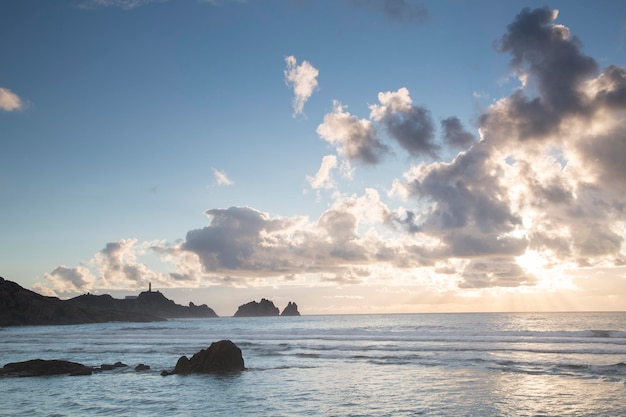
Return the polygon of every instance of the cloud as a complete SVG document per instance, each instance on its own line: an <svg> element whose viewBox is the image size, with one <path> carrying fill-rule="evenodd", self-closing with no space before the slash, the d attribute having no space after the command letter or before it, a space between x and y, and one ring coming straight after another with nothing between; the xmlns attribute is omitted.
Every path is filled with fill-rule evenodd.
<svg viewBox="0 0 626 417"><path fill-rule="evenodd" d="M148 4L155 3L159 3L169 1L167 0L87 0L80 4L80 8L91 9L106 7L115 7L120 8L124 10L131 10Z"/></svg>
<svg viewBox="0 0 626 417"><path fill-rule="evenodd" d="M569 30L565 26L553 24L559 12L545 7L538 9L524 9L508 27L507 33L498 41L498 51L512 54L510 65L516 74L528 84L517 90L512 96L501 102L500 108L483 116L483 124L489 126L496 124L509 131L508 137L524 140L545 140L555 133L562 122L569 117L589 117L589 109L587 98L582 90L584 82L597 74L598 66L594 59L581 53L581 42L575 37L570 36ZM526 90L537 91L538 96L530 97L526 94Z"/></svg>
<svg viewBox="0 0 626 417"><path fill-rule="evenodd" d="M31 290L41 295L48 297L58 297L57 293L53 290L50 288L46 287L42 284L38 282L31 287Z"/></svg>
<svg viewBox="0 0 626 417"><path fill-rule="evenodd" d="M0 88L0 110L9 111L13 111L22 109L24 105L22 99L10 90L5 88Z"/></svg>
<svg viewBox="0 0 626 417"><path fill-rule="evenodd" d="M234 184L234 182L228 178L228 177L224 171L217 170L216 168L212 168L213 174L214 174L215 182L218 186L229 186Z"/></svg>
<svg viewBox="0 0 626 417"><path fill-rule="evenodd" d="M477 140L474 135L464 129L460 121L457 117L450 117L441 121L441 127L442 125L444 143L452 147L459 148L466 148Z"/></svg>
<svg viewBox="0 0 626 417"><path fill-rule="evenodd" d="M316 129L318 135L336 149L338 155L325 155L316 174L306 178L313 189L334 189L332 204L316 218L274 216L251 207L214 208L207 211L208 225L188 231L181 242L146 244L130 238L110 243L89 262L100 274L91 274L84 268L59 267L45 277L58 290L83 289L93 284L105 287L144 286L148 280L166 285L199 285L206 282L228 285L254 286L305 277L307 282L331 284L380 283L387 279L419 280L433 289L457 287L469 290L539 285L553 279L559 269L592 266L611 268L625 264L626 180L626 119L626 69L614 65L602 69L582 52L582 44L565 27L554 23L558 13L547 8L521 11L498 42L498 52L511 54L511 69L525 81L508 96L492 102L479 119L478 141L454 116L441 121L443 145L461 150L452 160L419 161L393 181L388 197L401 197L404 207L390 208L376 189L367 188L360 194L343 194L333 176L337 169L346 177L352 162L373 165L382 163L391 150L381 138L396 141L410 156L438 158L440 150L429 110L414 105L407 88L378 93L378 103L369 107L369 118L363 119L349 113L338 101ZM155 272L138 259L148 250L175 266L168 275ZM543 268L554 269L542 276L535 273ZM537 262L537 269L527 262Z"/></svg>
<svg viewBox="0 0 626 417"><path fill-rule="evenodd" d="M339 153L343 155L350 160L360 162L366 164L376 164L380 162L385 154L389 152L388 147L382 143L378 136L377 130L369 120L358 118L345 111L343 106L335 100L333 112L325 115L323 123L318 126L316 131L320 137L336 147Z"/></svg>
<svg viewBox="0 0 626 417"><path fill-rule="evenodd" d="M380 92L377 97L381 105L370 105L370 118L375 121L381 123L392 138L396 139L401 146L412 156L417 157L425 155L436 157L439 146L435 143L434 126L429 110L423 107L413 106L408 89L403 87L395 92Z"/></svg>
<svg viewBox="0 0 626 417"><path fill-rule="evenodd" d="M532 285L536 282L534 277L524 272L521 267L517 264L514 258L492 258L494 259L476 260L471 261L465 268L462 273L463 278L459 285L460 288L468 288L475 289L495 287L517 287L521 285Z"/></svg>
<svg viewBox="0 0 626 417"><path fill-rule="evenodd" d="M131 288L136 289L148 287L148 283L152 282L164 286L169 286L165 277L161 274L151 270L148 266L137 261L137 256L145 250L142 246L137 246L138 239L123 239L121 240L107 243L105 247L95 255L93 262L97 267L99 274L97 283L99 288Z"/></svg>
<svg viewBox="0 0 626 417"><path fill-rule="evenodd" d="M304 105L318 87L317 77L320 72L307 61L302 61L301 65L297 65L297 59L293 56L289 56L284 59L288 68L284 71L285 83L289 86L293 86L294 94L293 106L294 110L293 117L303 114Z"/></svg>
<svg viewBox="0 0 626 417"><path fill-rule="evenodd" d="M409 22L414 21L421 23L427 21L429 16L428 9L420 5L419 2L408 0L349 0L349 4L354 6L368 8L384 14L389 19L393 21L405 21Z"/></svg>
<svg viewBox="0 0 626 417"><path fill-rule="evenodd" d="M337 157L333 155L324 156L320 167L318 171L315 176L307 176L307 180L312 188L317 190L322 189L333 189L336 185L332 178L332 172L337 166Z"/></svg>
<svg viewBox="0 0 626 417"><path fill-rule="evenodd" d="M53 270L51 273L44 274L44 278L49 282L56 291L61 292L84 292L93 289L95 278L88 269L82 266L71 268L61 265ZM40 285L38 288L43 289L44 287Z"/></svg>

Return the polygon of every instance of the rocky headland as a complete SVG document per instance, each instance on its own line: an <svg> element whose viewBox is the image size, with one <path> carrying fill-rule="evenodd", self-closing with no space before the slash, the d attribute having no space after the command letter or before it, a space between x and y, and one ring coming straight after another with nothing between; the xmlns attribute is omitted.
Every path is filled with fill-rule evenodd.
<svg viewBox="0 0 626 417"><path fill-rule="evenodd" d="M130 299L116 299L108 295L95 295L87 294L68 300L62 300L56 297L46 297L24 288L14 282L6 280L0 277L0 326L41 325L57 325L114 322L147 322L162 321L168 318L195 317L217 317L216 313L205 305L197 306L192 303L187 306L181 306L168 299L159 292L142 292L138 297Z"/></svg>
<svg viewBox="0 0 626 417"><path fill-rule="evenodd" d="M210 308L205 304L199 306L191 303L187 306L182 306L167 298L159 291L150 291L141 292L136 298L116 299L107 294L101 295L86 294L67 300L70 303L78 306L93 307L127 312L132 313L147 313L164 318L213 318L218 317L214 310Z"/></svg>

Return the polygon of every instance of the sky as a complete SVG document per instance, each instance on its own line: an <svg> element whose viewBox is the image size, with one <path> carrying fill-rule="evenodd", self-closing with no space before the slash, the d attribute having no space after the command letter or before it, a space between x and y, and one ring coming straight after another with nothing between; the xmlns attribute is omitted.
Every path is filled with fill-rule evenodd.
<svg viewBox="0 0 626 417"><path fill-rule="evenodd" d="M294 300L303 314L509 311L569 311L626 310L626 1L522 1L298 0L7 0L0 3L0 276L43 294L67 298L87 292L124 296L148 289L148 283L178 303L208 304L221 316L233 315L239 305L266 297L282 308Z"/></svg>

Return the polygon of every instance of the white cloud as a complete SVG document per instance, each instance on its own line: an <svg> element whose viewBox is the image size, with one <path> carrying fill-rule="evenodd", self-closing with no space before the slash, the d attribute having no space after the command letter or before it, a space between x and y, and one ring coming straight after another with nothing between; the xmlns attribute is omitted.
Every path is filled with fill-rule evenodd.
<svg viewBox="0 0 626 417"><path fill-rule="evenodd" d="M307 176L307 180L312 188L317 190L322 189L330 189L335 188L336 184L332 177L332 170L337 167L337 157L334 155L328 155L324 156L320 167L318 171L315 176Z"/></svg>
<svg viewBox="0 0 626 417"><path fill-rule="evenodd" d="M71 268L61 265L53 270L51 273L44 274L44 278L52 285L53 289L59 292L84 292L93 289L95 278L88 269L82 266ZM38 288L43 289L44 287L40 285Z"/></svg>
<svg viewBox="0 0 626 417"><path fill-rule="evenodd" d="M22 99L10 90L5 88L0 88L0 109L6 111L13 111L22 109L24 105Z"/></svg>
<svg viewBox="0 0 626 417"><path fill-rule="evenodd" d="M216 184L219 186L229 186L234 184L234 182L228 178L228 177L224 171L221 171L215 168L212 168Z"/></svg>
<svg viewBox="0 0 626 417"><path fill-rule="evenodd" d="M292 86L294 91L293 109L294 109L293 118L303 113L304 105L318 87L317 77L320 72L307 61L303 61L300 65L297 65L297 59L293 56L287 56L285 60L287 67L284 73L285 81L288 86Z"/></svg>

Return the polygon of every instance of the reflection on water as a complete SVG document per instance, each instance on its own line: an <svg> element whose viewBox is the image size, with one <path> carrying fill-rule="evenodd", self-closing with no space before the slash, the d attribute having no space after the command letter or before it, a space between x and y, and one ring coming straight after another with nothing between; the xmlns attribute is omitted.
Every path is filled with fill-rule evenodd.
<svg viewBox="0 0 626 417"><path fill-rule="evenodd" d="M506 416L552 416L556 415L565 416L619 416L624 410L616 411L614 400L626 394L624 384L613 384L609 386L600 379L588 379L566 378L554 375L541 375L502 373L497 377L492 376L493 390L488 398L494 399L497 415Z"/></svg>
<svg viewBox="0 0 626 417"><path fill-rule="evenodd" d="M0 416L32 415L177 416L183 415L366 416L626 416L626 313L570 314L437 314L288 317L249 319L176 320L148 325L116 323L72 326L5 328L0 339L0 363L36 358L73 360L90 365L120 361L132 365L127 369L85 377L25 378L0 380ZM191 355L219 339L231 339L241 347L248 371L232 376L182 376L160 377L159 371L173 367L180 355ZM151 371L139 374L132 371L137 362L151 365Z"/></svg>

